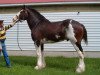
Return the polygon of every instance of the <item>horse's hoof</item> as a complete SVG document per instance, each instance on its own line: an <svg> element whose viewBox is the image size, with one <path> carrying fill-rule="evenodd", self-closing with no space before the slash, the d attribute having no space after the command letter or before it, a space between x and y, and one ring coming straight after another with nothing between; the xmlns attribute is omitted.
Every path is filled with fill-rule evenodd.
<svg viewBox="0 0 100 75"><path fill-rule="evenodd" d="M37 67L34 67L34 69L39 70L39 66L35 66Z"/></svg>
<svg viewBox="0 0 100 75"><path fill-rule="evenodd" d="M39 70L45 68L45 66L37 66L33 69Z"/></svg>
<svg viewBox="0 0 100 75"><path fill-rule="evenodd" d="M76 70L77 73L82 73L86 70L84 68L78 67Z"/></svg>

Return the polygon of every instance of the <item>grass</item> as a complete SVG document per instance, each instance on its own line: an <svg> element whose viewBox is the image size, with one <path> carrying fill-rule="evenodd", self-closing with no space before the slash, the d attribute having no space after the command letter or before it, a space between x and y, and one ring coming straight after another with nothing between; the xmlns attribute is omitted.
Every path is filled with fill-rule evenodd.
<svg viewBox="0 0 100 75"><path fill-rule="evenodd" d="M72 58L56 57L46 57L46 61L47 65L45 69L40 70L36 71L38 70L34 70L34 69L36 62L36 57L32 57L28 56L29 57L23 56L10 56L10 59L12 64L12 68L6 68L5 66L5 62L2 56L0 59L0 75L80 75L80 74L75 73L75 69L78 63L78 58ZM85 59L86 67L86 71L83 73L81 75L100 75L100 58L87 58Z"/></svg>

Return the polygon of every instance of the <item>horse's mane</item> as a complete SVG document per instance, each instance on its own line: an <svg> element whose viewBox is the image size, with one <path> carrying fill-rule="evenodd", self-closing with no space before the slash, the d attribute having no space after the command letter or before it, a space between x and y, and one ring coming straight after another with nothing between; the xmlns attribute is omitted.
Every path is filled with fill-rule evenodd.
<svg viewBox="0 0 100 75"><path fill-rule="evenodd" d="M27 8L31 11L33 12L31 13L35 13L39 19L39 20L43 20L41 21L45 20L50 21L48 20L36 10L32 8L28 7Z"/></svg>

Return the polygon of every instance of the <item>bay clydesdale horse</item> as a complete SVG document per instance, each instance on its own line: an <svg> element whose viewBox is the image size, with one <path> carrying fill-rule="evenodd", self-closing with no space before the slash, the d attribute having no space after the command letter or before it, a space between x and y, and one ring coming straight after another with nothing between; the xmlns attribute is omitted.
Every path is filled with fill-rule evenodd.
<svg viewBox="0 0 100 75"><path fill-rule="evenodd" d="M42 15L37 11L34 9L27 7L24 6L16 15L15 17L14 15L13 22L17 21L16 22L16 23L20 21L26 20L31 31L31 35L32 39L34 42L36 49L37 57L38 61L37 59L37 64L35 68L35 69L39 70L37 69L41 69L45 67L46 67L46 65L44 57L44 44L47 43L53 42L57 42L65 40L70 41L73 46L77 52L79 56L79 63L77 69L76 67L76 72L80 73L85 71L85 67L84 58L83 50L81 44L82 39L84 40L87 45L88 42L87 37L87 33L86 29L84 25L74 20L70 19L62 20L64 21L51 22Z"/></svg>

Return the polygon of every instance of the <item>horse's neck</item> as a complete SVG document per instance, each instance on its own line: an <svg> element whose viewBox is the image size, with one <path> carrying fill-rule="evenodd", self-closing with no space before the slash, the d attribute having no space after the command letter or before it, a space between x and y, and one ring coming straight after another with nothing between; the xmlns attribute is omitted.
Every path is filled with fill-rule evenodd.
<svg viewBox="0 0 100 75"><path fill-rule="evenodd" d="M34 27L35 28L38 27L36 26L40 24L41 26L43 23L44 22L51 23L51 22L47 20L36 22L29 20L27 20L28 25L31 31Z"/></svg>
<svg viewBox="0 0 100 75"><path fill-rule="evenodd" d="M32 17L32 15L29 15L28 19L27 20L28 25L31 31L32 29L36 24L37 22L37 19L34 18L36 17Z"/></svg>
<svg viewBox="0 0 100 75"><path fill-rule="evenodd" d="M34 26L35 28L36 26L37 25L41 22L51 22L45 18L41 19L37 18L37 16L34 16L34 17L31 15L30 14L27 20L27 24L28 23L30 29L32 30Z"/></svg>
<svg viewBox="0 0 100 75"><path fill-rule="evenodd" d="M30 21L32 20L27 20L28 25L31 31L32 29L36 24L33 22Z"/></svg>

